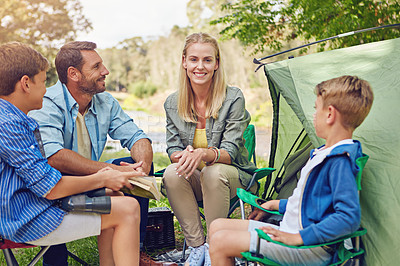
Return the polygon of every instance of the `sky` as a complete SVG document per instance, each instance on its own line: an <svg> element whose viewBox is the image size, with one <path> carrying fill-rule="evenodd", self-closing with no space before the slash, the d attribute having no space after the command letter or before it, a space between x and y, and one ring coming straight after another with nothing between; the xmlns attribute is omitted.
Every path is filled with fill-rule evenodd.
<svg viewBox="0 0 400 266"><path fill-rule="evenodd" d="M186 7L188 0L95 0L80 0L83 7L83 14L92 22L93 30L88 33L79 33L77 40L85 40L95 42L99 48L103 49L112 47L117 45L120 41L137 36L146 37L167 36L174 24L185 28L189 23L186 14Z"/></svg>

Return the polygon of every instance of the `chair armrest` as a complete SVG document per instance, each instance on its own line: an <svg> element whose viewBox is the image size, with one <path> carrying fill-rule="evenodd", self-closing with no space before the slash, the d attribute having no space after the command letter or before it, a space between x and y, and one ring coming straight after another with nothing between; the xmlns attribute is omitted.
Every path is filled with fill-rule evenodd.
<svg viewBox="0 0 400 266"><path fill-rule="evenodd" d="M273 168L259 168L254 171L251 179L246 188L246 192L247 191L252 187L254 183L276 170Z"/></svg>
<svg viewBox="0 0 400 266"><path fill-rule="evenodd" d="M90 197L85 194L79 194L75 195L69 196L57 200L58 207L68 212L72 211L85 212L93 212L101 214L109 214L111 211L111 200L110 196L98 196Z"/></svg>
<svg viewBox="0 0 400 266"><path fill-rule="evenodd" d="M154 173L154 176L157 177L163 177L164 171L165 173L165 168L163 169L158 171Z"/></svg>
<svg viewBox="0 0 400 266"><path fill-rule="evenodd" d="M258 178L256 179L258 180L268 175L277 169L273 168L259 168L255 170L254 173L256 173Z"/></svg>
<svg viewBox="0 0 400 266"><path fill-rule="evenodd" d="M255 182L261 179L270 174L277 169L273 168L259 168L254 171L253 176L249 184L253 185L254 183Z"/></svg>
<svg viewBox="0 0 400 266"><path fill-rule="evenodd" d="M274 243L283 246L291 248L300 249L306 249L330 245L336 244L342 242L347 239L361 236L367 233L367 230L364 228L359 228L358 230L351 234L345 235L341 237L327 243L320 243L322 244L296 246L291 245L287 245L283 243L278 241L272 240L268 234L259 229L254 229L257 231L259 238L266 240L266 241Z"/></svg>
<svg viewBox="0 0 400 266"><path fill-rule="evenodd" d="M267 201L256 196L249 192L247 192L243 189L242 188L238 188L237 191L237 195L242 201L247 203L266 212L273 214L283 215L276 211L268 210L260 206L263 203Z"/></svg>

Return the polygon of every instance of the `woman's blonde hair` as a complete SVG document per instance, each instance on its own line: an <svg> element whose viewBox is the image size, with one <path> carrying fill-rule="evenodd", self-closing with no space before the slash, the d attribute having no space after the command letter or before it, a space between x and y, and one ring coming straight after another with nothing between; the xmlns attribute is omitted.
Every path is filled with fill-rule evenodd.
<svg viewBox="0 0 400 266"><path fill-rule="evenodd" d="M212 45L215 50L215 57L218 64L218 69L214 71L214 73L210 87L210 93L206 101L206 109L205 118L213 117L214 119L218 117L218 113L226 96L226 83L225 74L222 62L219 46L215 38L206 33L194 33L186 37L182 55L182 60L187 54L187 50L189 46L195 43L207 43ZM186 70L183 66L183 62L181 62L179 76L178 111L179 116L186 122L190 122L197 123L199 114L196 111L194 103L194 94L191 85L190 80L187 75Z"/></svg>

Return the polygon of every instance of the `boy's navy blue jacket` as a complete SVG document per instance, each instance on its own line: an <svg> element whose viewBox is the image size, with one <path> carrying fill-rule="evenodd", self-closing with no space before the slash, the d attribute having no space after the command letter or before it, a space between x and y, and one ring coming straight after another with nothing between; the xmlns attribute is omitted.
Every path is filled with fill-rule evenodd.
<svg viewBox="0 0 400 266"><path fill-rule="evenodd" d="M301 216L300 223L301 228L300 233L305 245L325 243L347 234L354 232L359 228L361 215L358 192L355 177L360 169L356 164L356 159L362 156L361 145L359 141L354 140L354 144L345 144L335 147L320 164L314 167L310 172L305 183L300 204L301 208L299 215ZM279 206L279 212L284 213L286 209L287 200L281 199ZM310 155L312 160L314 150L312 150Z"/></svg>

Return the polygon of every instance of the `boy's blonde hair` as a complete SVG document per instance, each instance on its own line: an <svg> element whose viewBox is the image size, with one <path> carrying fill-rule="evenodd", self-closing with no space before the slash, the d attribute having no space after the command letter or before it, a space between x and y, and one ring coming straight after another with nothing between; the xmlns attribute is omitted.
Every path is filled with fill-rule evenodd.
<svg viewBox="0 0 400 266"><path fill-rule="evenodd" d="M34 81L33 79L39 72L47 70L49 66L48 60L36 50L25 44L17 42L11 42L0 45L0 96L7 96L11 94L15 91L15 86L20 79L25 75L26 75Z"/></svg>
<svg viewBox="0 0 400 266"><path fill-rule="evenodd" d="M194 96L190 81L187 75L186 70L183 66L182 61L183 57L186 57L188 47L195 43L206 43L210 44L214 47L216 60L218 63L218 69L214 71L214 73L211 84L210 93L206 102L206 112L205 117L208 118L210 117L217 118L219 110L221 107L226 95L226 80L219 47L217 40L208 34L199 32L201 33L194 33L186 37L184 47L182 53L181 63L179 75L179 85L178 108L178 114L184 121L196 123L198 115L194 105Z"/></svg>
<svg viewBox="0 0 400 266"><path fill-rule="evenodd" d="M322 97L323 101L323 107L325 108L331 105L339 111L342 117L342 123L344 127L355 129L362 123L370 111L374 97L372 89L370 85L367 81L361 79L356 76L345 75L322 82L316 86L315 91L316 95Z"/></svg>

